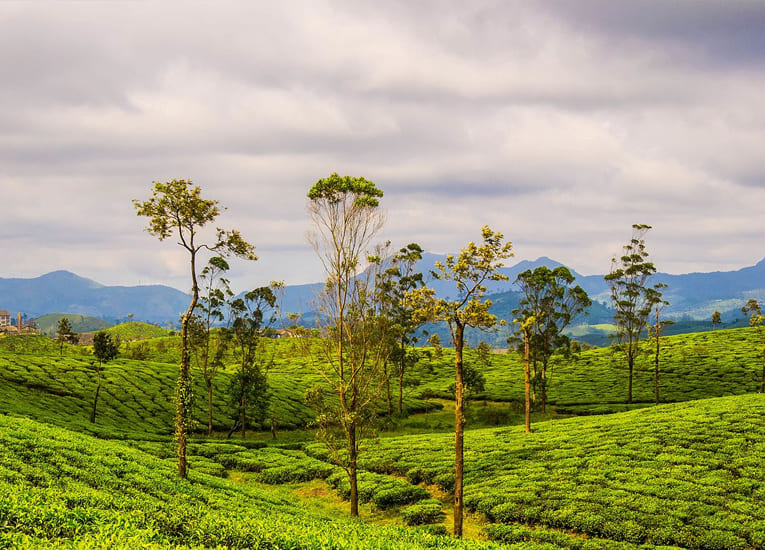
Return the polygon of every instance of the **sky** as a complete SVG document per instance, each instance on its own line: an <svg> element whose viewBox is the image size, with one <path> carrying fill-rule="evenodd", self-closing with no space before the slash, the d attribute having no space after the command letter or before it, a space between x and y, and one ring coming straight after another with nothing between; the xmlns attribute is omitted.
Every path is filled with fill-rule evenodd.
<svg viewBox="0 0 765 550"><path fill-rule="evenodd" d="M513 243L514 262L546 255L584 274L602 274L629 238L633 222L653 225L645 243L660 272L727 271L754 264L765 256L765 3L752 0L555 0L331 2L312 0L304 2L0 2L0 257L0 277L33 277L62 268L109 285L165 284L188 290L188 254L171 239L161 242L147 233L131 202L150 197L153 180L190 179L226 208L216 225L237 229L257 247L258 262L232 261L231 280L236 291L280 280L292 285L323 280L322 266L307 241L306 193L315 182L333 172L366 178L382 189L387 221L378 238L399 247L414 241L433 253L455 252L479 236L485 223Z"/></svg>

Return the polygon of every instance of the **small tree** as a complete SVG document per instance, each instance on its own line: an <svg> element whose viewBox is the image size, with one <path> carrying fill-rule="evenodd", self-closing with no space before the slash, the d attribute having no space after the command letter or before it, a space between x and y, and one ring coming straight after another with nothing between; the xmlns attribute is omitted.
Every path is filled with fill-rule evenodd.
<svg viewBox="0 0 765 550"><path fill-rule="evenodd" d="M378 273L377 287L380 294L380 300L383 305L383 313L390 323L389 332L392 348L390 354L398 381L398 398L397 409L399 414L403 414L403 389L405 372L419 359L417 354L407 352L407 346L416 342L415 332L420 325L413 318L411 309L407 307L405 299L406 293L424 284L422 273L415 271L416 263L422 259L423 249L416 243L411 243L401 249L392 257L390 266ZM389 414L393 414L390 392L390 379L385 362L386 384Z"/></svg>
<svg viewBox="0 0 765 550"><path fill-rule="evenodd" d="M763 330L763 326L765 323L765 317L762 313L761 307L759 303L756 299L749 299L745 305L741 309L742 313L750 315L749 324L756 332L763 346L763 363L761 376L760 391L761 393L765 393L765 333Z"/></svg>
<svg viewBox="0 0 765 550"><path fill-rule="evenodd" d="M722 321L721 320L721 314L720 312L716 310L712 315L711 319L712 325L713 330L721 325Z"/></svg>
<svg viewBox="0 0 765 550"><path fill-rule="evenodd" d="M265 348L266 333L275 320L276 297L271 287L261 287L250 291L231 302L231 320L232 350L237 361L237 368L228 391L236 406L238 420L240 425L242 438L245 438L248 421L263 422L268 409L268 401L267 372L274 360Z"/></svg>
<svg viewBox="0 0 765 550"><path fill-rule="evenodd" d="M434 348L434 354L437 359L440 359L443 355L443 347L440 336L435 332L428 337L427 342L430 346Z"/></svg>
<svg viewBox="0 0 765 550"><path fill-rule="evenodd" d="M97 405L102 379L101 373L103 364L112 360L117 357L119 348L117 343L113 341L110 334L103 331L99 331L94 335L93 346L93 351L94 355L98 361L98 366L94 365L97 375L97 383L90 420L91 423L95 423L97 409Z"/></svg>
<svg viewBox="0 0 765 550"><path fill-rule="evenodd" d="M632 392L634 363L639 351L640 337L647 324L647 319L655 305L661 302L662 290L667 286L660 283L648 287L649 278L657 272L654 264L648 261L648 255L643 237L652 226L641 224L634 224L632 237L629 243L623 247L623 253L619 258L613 257L610 272L604 277L609 285L611 298L615 312L616 336L620 348L625 354L628 365L628 390L627 403L632 404Z"/></svg>
<svg viewBox="0 0 765 550"><path fill-rule="evenodd" d="M218 228L210 238L204 238L203 230L220 215L219 201L203 199L199 187L186 180L173 180L165 183L155 182L151 198L145 201L132 201L138 215L149 217L148 232L162 241L174 235L178 238L178 244L188 252L191 281L191 301L181 320L181 358L175 396L176 405L175 436L177 443L178 473L181 478L187 478L186 444L192 421L191 415L192 389L190 378L190 362L189 329L199 297L199 286L197 276L197 264L200 251L207 250L219 256L234 255L251 260L256 260L253 246L244 240L237 230L225 231Z"/></svg>
<svg viewBox="0 0 765 550"><path fill-rule="evenodd" d="M213 430L213 380L223 365L223 360L228 346L229 336L228 331L219 330L217 335L213 335L213 326L223 321L225 316L224 310L232 294L229 285L229 281L222 276L229 270L229 264L222 258L217 256L210 259L207 266L202 270L200 277L203 282L202 290L196 313L190 324L189 343L193 359L204 380L207 392L208 412L208 421L207 436L211 435Z"/></svg>
<svg viewBox="0 0 765 550"><path fill-rule="evenodd" d="M483 244L479 246L472 242L456 256L448 255L445 263L437 262L432 276L440 280L450 280L456 284L457 300L449 300L436 297L435 290L429 287L418 288L408 293L409 306L414 312L414 318L421 322L432 321L443 321L447 323L455 350L455 474L454 497L454 537L462 537L463 511L463 483L464 429L466 421L464 412L465 376L463 361L464 333L466 327L489 329L497 323L496 317L488 312L492 301L483 299L487 289L485 285L486 281L499 281L509 279L498 271L503 265L502 260L511 257L511 243L503 243L503 235L492 231L487 225L482 230Z"/></svg>
<svg viewBox="0 0 765 550"><path fill-rule="evenodd" d="M67 343L71 345L76 345L79 340L79 334L73 331L70 321L66 316L59 319L56 332L57 336L56 340L60 345L60 356L63 356L63 351L64 343Z"/></svg>
<svg viewBox="0 0 765 550"><path fill-rule="evenodd" d="M533 270L526 270L518 275L515 282L521 288L522 296L519 308L513 310L513 314L521 319L521 328L524 330L522 321L530 318L534 319L528 341L533 370L532 386L539 387L541 395L541 413L546 412L547 394L547 378L550 358L558 350L569 350L570 340L563 332L579 314L592 304L587 294L580 286L571 287L575 278L565 266L559 266L552 270L545 266L541 266ZM541 369L537 369L537 361L541 362ZM524 332L524 351L527 338Z"/></svg>

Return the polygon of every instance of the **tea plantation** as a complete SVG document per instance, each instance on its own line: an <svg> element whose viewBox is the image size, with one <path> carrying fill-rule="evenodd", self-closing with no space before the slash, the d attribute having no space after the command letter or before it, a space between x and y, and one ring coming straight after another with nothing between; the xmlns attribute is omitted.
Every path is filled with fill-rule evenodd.
<svg viewBox="0 0 765 550"><path fill-rule="evenodd" d="M127 344L118 360L105 364L96 423L88 422L96 381L92 357L86 347L60 347L45 337L0 338L0 548L484 548L613 550L686 549L711 550L765 550L765 397L757 393L762 365L761 347L750 329L737 329L668 337L662 340L662 400L669 403L647 408L653 402L653 359L648 350L639 358L635 375L635 410L595 416L591 414L625 410L626 370L623 358L610 347L553 359L549 395L554 421L535 423L532 434L524 434L519 425L468 430L466 438L466 505L471 512L471 540L460 542L445 537L453 480L453 437L449 432L401 436L421 418L449 416L447 411L410 417L362 450L358 492L366 509L376 513L376 525L351 520L343 511L309 507L300 488L317 487L347 499L349 484L344 471L329 461L322 445L305 442L312 413L302 400L305 389L321 381L291 340L269 341L274 363L269 372L272 415L280 431L300 428L296 435L265 443L264 439L221 439L231 424L231 409L224 395L231 371L219 373L214 389L217 438L206 439L197 434L189 447L190 481L177 480L172 438L173 390L177 373L177 337L166 334ZM453 353L430 348L418 350L421 358L405 378L405 407L410 414L447 405L453 376ZM485 413L522 400L522 365L517 354L491 354L487 360L471 349L465 359L485 375L485 391L472 396L471 410ZM199 375L195 375L195 417L201 428L206 418L206 392ZM482 425L509 423L500 414ZM133 350L144 354L144 359L128 359ZM560 414L587 415L560 420Z"/></svg>
<svg viewBox="0 0 765 550"><path fill-rule="evenodd" d="M599 417L583 417L538 424L534 433L524 434L521 427L475 430L466 434L465 501L467 507L494 522L487 530L493 538L506 541L534 540L552 542L566 548L583 548L581 535L633 544L674 545L684 548L715 550L741 550L765 547L765 395L753 394L662 406ZM448 491L453 483L452 437L443 433L381 440L362 457L365 469L403 476L412 483L434 484ZM321 458L323 448L313 445L308 452Z"/></svg>

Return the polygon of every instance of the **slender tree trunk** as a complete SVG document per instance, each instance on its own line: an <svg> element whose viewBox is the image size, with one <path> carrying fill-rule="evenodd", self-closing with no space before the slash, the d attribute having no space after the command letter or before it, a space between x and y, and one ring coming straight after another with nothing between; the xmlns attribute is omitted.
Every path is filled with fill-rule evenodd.
<svg viewBox="0 0 765 550"><path fill-rule="evenodd" d="M187 478L187 440L190 423L192 391L189 373L190 359L188 344L188 330L192 315L198 301L199 291L195 268L195 252L191 241L191 255L190 264L192 283L192 301L182 319L181 334L181 361L176 392L176 431L175 435L177 442L178 474L183 479Z"/></svg>
<svg viewBox="0 0 765 550"><path fill-rule="evenodd" d="M101 378L100 365L97 371L98 379L97 386L95 392L93 406L90 419L90 423L95 423L96 417L97 405L99 394L101 383Z"/></svg>
<svg viewBox="0 0 765 550"><path fill-rule="evenodd" d="M349 463L348 470L350 489L350 513L352 517L358 517L359 514L358 503L357 466L356 428L355 424L352 424L348 432L349 439L348 443Z"/></svg>
<svg viewBox="0 0 765 550"><path fill-rule="evenodd" d="M403 415L403 382L404 374L403 370L399 370L398 381L398 411L399 415Z"/></svg>
<svg viewBox="0 0 765 550"><path fill-rule="evenodd" d="M383 364L383 369L385 378L386 388L386 394L388 411L388 415L391 419L393 416L393 407L391 389L390 379L390 375L388 369L388 363L386 359Z"/></svg>
<svg viewBox="0 0 765 550"><path fill-rule="evenodd" d="M530 346L528 330L524 330L524 370L525 404L525 433L531 433L531 384L530 361Z"/></svg>
<svg viewBox="0 0 765 550"><path fill-rule="evenodd" d="M463 354L464 337L464 326L458 323L455 327L455 375L456 379L455 390L455 469L454 492L454 537L462 538L463 522L463 501L464 441L464 427L465 423L464 410Z"/></svg>
<svg viewBox="0 0 765 550"><path fill-rule="evenodd" d="M540 413L546 413L547 390L546 383L547 385L546 370L547 368L546 361L543 361L540 384L541 386L541 402Z"/></svg>
<svg viewBox="0 0 765 550"><path fill-rule="evenodd" d="M241 405L241 435L242 439L246 439L246 402L244 388L242 392L240 407Z"/></svg>
<svg viewBox="0 0 765 550"><path fill-rule="evenodd" d="M627 403L632 404L633 375L634 359L633 355L630 353L628 356L628 396Z"/></svg>
<svg viewBox="0 0 765 550"><path fill-rule="evenodd" d="M660 400L659 368L660 354L660 335L659 314L658 307L656 310L656 322L655 326L656 344L655 358L654 379L655 406L658 405Z"/></svg>
<svg viewBox="0 0 765 550"><path fill-rule="evenodd" d="M206 382L208 401L208 425L207 436L212 435L213 429L213 399L212 395L213 391L211 378L204 381Z"/></svg>
<svg viewBox="0 0 765 550"><path fill-rule="evenodd" d="M760 393L765 393L765 349L763 349L763 365L761 378L761 382Z"/></svg>
<svg viewBox="0 0 765 550"><path fill-rule="evenodd" d="M276 423L274 417L271 417L270 422L270 426L272 437L272 439L277 440Z"/></svg>

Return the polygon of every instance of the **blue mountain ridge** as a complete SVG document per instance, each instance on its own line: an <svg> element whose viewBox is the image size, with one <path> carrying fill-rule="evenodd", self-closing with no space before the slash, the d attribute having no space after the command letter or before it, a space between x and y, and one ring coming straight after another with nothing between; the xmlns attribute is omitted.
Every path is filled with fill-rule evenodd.
<svg viewBox="0 0 765 550"><path fill-rule="evenodd" d="M31 318L50 312L80 313L113 321L123 319L132 312L134 319L156 323L176 323L181 313L188 307L189 295L166 285L107 286L64 270L59 270L33 278L0 278L0 308L14 313L19 311ZM678 318L708 319L716 308L724 313L723 318L735 316L735 311L750 297L765 299L765 258L755 265L734 271L684 274L680 275L658 273L651 282L662 282L668 285L665 295L671 305L665 309L665 315ZM513 282L522 271L544 265L553 268L564 264L546 257L540 257L533 261L525 260L500 269L509 281L488 281L486 286L494 301L508 309L518 298ZM280 299L282 312L310 313L315 296L323 289L323 283L286 286ZM434 279L430 273L435 267L435 262L445 261L446 255L426 253L416 268L425 274L426 280L439 296L454 297L455 290L452 282ZM608 289L602 275L583 276L571 271L576 278L575 284L581 285L595 301L608 302Z"/></svg>

